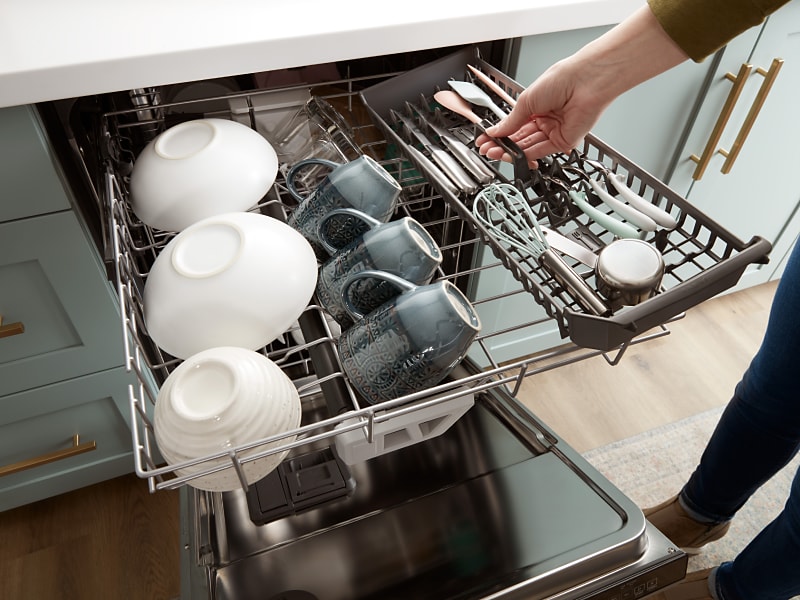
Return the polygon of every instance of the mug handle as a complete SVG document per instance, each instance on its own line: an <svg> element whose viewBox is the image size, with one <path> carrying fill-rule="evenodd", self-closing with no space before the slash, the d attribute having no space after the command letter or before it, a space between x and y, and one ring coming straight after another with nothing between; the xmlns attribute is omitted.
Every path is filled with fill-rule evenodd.
<svg viewBox="0 0 800 600"><path fill-rule="evenodd" d="M412 291L418 287L420 287L398 276L388 272L376 270L365 270L350 275L345 281L342 288L342 298L345 309L355 321L362 319L365 315L357 309L350 299L349 293L350 287L354 284L356 280L366 278L375 278L384 280L394 285L401 290L401 293L407 291Z"/></svg>
<svg viewBox="0 0 800 600"><path fill-rule="evenodd" d="M288 190L295 199L302 202L305 198L297 191L294 180L297 172L302 168L311 164L316 164L333 169L341 165L338 163L325 159L314 157L302 160L295 164L289 169L285 178Z"/></svg>
<svg viewBox="0 0 800 600"><path fill-rule="evenodd" d="M332 210L323 217L318 224L317 229L317 238L328 253L332 256L338 249L330 244L324 233L328 220L336 215L350 215L362 221L371 229L383 224L381 221L361 211L350 208L338 208Z"/></svg>

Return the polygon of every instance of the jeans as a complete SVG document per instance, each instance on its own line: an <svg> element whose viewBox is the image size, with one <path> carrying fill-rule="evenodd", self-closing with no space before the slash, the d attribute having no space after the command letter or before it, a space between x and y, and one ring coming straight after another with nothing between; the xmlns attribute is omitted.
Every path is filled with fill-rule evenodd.
<svg viewBox="0 0 800 600"><path fill-rule="evenodd" d="M726 408L701 458L700 463L681 493L681 500L691 512L713 522L728 521L757 489L791 460L800 447L800 243L796 243L774 297L766 333L759 349L736 388L732 399ZM716 575L716 590L720 600L785 600L800 593L800 471L795 474L789 497L781 514L755 537L735 559L720 566Z"/></svg>

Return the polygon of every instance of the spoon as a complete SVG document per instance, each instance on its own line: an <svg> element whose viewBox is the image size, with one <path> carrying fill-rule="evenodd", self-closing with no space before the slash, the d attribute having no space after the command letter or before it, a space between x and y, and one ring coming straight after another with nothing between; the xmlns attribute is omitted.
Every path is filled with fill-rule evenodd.
<svg viewBox="0 0 800 600"><path fill-rule="evenodd" d="M507 113L500 109L485 92L474 83L467 81L449 80L448 83L450 87L458 93L461 97L475 105L484 107L489 109L497 116L502 119L506 117Z"/></svg>

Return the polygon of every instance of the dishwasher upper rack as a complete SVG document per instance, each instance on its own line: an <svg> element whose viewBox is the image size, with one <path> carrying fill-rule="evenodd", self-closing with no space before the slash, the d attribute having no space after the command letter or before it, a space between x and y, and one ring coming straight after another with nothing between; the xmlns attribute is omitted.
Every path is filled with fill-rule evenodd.
<svg viewBox="0 0 800 600"><path fill-rule="evenodd" d="M147 479L151 491L180 488L195 478L233 467L243 476L242 464L268 455L312 444L333 444L338 436L360 430L370 445L392 429L394 423L422 422L452 405L461 411L466 400L485 390L504 385L514 397L526 377L599 355L612 365L620 360L627 344L614 355L569 345L501 364L492 355L488 341L511 331L481 331L473 347L486 367L459 368L452 377L433 388L376 405L361 406L339 364L334 338L323 309L312 301L298 321L311 324L310 329L296 326L259 351L277 363L296 383L303 403L316 403L318 396L336 396L329 418L303 424L297 429L173 466L162 466L155 442L151 417L160 386L181 361L162 352L148 336L143 316L142 294L148 271L157 255L175 234L152 229L139 221L129 203L129 177L134 160L144 143L166 127L171 106L191 111L192 102L243 100L252 107L250 96L269 94L263 90L167 105L151 105L143 116L141 108L105 112L100 125L105 173L101 193L107 213L121 312L122 335L127 369L136 375L136 383L128 388L136 475ZM325 95L312 97L324 110L328 133L343 162L363 153L376 157L404 187L396 217L414 216L439 242L444 260L436 278L446 279L467 290L473 277L485 270L504 267L498 262L476 265L474 259L482 243L462 217L409 161L400 156L388 158L395 150L367 116L354 81L350 79L328 84ZM273 188L253 211L285 219L296 203L282 179L287 165L283 165ZM476 304L498 302L526 291L519 289L472 301ZM670 333L664 326L657 331L631 341L636 344ZM551 319L547 317L520 323L514 329L533 328ZM202 469L190 476L177 476L176 469L200 465ZM207 116L232 119L233 115L222 110ZM342 122L340 112L350 116ZM277 440L283 443L268 447Z"/></svg>
<svg viewBox="0 0 800 600"><path fill-rule="evenodd" d="M464 219L501 262L557 323L561 336L582 347L610 351L627 343L644 332L663 324L692 307L735 285L750 263L767 263L772 244L757 235L745 243L703 213L659 180L592 134L588 134L580 151L548 157L549 163L561 173L578 173L572 180L565 178L565 183L574 184L603 168L625 178L626 185L648 201L664 209L677 219L679 225L673 231L657 230L642 237L661 251L666 266L661 288L655 296L635 306L612 306L610 316L598 316L587 311L567 289L531 256L500 242L471 212L472 197L467 194L455 195L443 186L437 186L443 197ZM435 91L447 88L448 79L473 80L468 65L478 68L512 97L517 97L524 88L517 82L483 60L476 48L466 48L373 86L361 92L365 104L388 138L400 147L412 162L436 184L436 177L431 175L428 167L407 150L409 144L392 124L392 110L402 112L406 103L431 108ZM547 166L521 173L519 164L515 164L513 177L498 177L521 187L541 223L554 229L569 228L605 245L615 237L586 216L570 202L567 193L546 177ZM450 116L446 109L435 108L433 118L446 117L445 127L458 137L470 142L480 133L474 124ZM564 255L572 268L588 281L594 274ZM473 106L472 110L489 122L498 120L490 111ZM598 208L610 215L614 212L603 204ZM555 203L560 207L557 215L550 207Z"/></svg>

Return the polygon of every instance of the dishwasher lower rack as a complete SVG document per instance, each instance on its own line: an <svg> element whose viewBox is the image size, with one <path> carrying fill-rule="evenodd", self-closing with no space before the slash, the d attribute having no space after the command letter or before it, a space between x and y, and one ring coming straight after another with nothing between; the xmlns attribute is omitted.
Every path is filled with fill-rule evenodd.
<svg viewBox="0 0 800 600"><path fill-rule="evenodd" d="M671 231L661 228L653 232L642 232L641 237L661 251L665 264L665 271L659 294L635 306L619 306L609 303L611 314L599 316L589 311L552 274L530 255L498 240L472 213L473 194L463 193L456 195L444 186L438 185L439 192L490 248L503 264L558 324L562 336L583 347L608 351L735 285L750 263L766 263L772 245L758 236L745 243L708 217L669 187L589 133L585 139L583 148L568 155L549 156L536 170L529 169L519 154L513 175L504 178L523 190L539 222L556 230L592 237L601 245L612 242L614 235L587 217L570 200L566 190L603 171L622 176L628 187L646 200L668 212L678 223ZM514 98L524 90L521 85L482 59L476 49L466 48L366 89L362 94L366 105L388 138L400 147L413 163L436 184L437 179L428 166L407 149L411 144L402 128L395 125L393 111L408 114L409 105L418 112L428 112L428 118L470 144L480 132L474 124L450 113L433 100L434 93L447 87L448 80L474 80L469 67L476 68ZM579 262L564 256L579 275L589 282L595 274ZM471 106L486 123L498 120L490 111ZM597 208L614 220L613 210L598 201Z"/></svg>
<svg viewBox="0 0 800 600"><path fill-rule="evenodd" d="M256 91L171 104L148 103L148 111L127 108L106 113L101 120L101 150L104 160L104 189L99 191L106 208L120 300L126 364L139 380L129 391L136 474L148 480L151 492L189 485L193 479L233 467L239 473L243 489L247 489L241 468L247 462L289 449L289 459L301 456L311 448L334 447L337 464L358 462L440 435L473 405L475 394L502 386L515 396L524 378L596 355L615 365L629 345L669 333L663 325L617 347L613 353L566 344L544 353L500 363L493 355L489 341L499 336L552 323L552 315L527 319L523 316L512 328L481 331L470 352L472 370L458 368L446 381L430 389L375 405L362 405L339 365L335 336L324 310L313 300L300 317L297 325L260 351L280 366L296 382L304 407L322 392L328 412L315 411L315 420L304 420L298 429L172 466L163 466L154 437L151 416L160 386L181 362L160 350L149 338L143 316L142 292L151 264L174 234L153 229L138 221L129 204L129 174L138 151L173 119L194 118L192 101L218 107L204 116L234 119L257 126L258 111L270 106L271 94L291 95L296 101L291 110L309 110L323 125L326 149L334 148L342 162L367 153L379 160L404 187L396 216L412 216L432 234L442 250L443 261L436 278L449 280L466 292L472 289L475 278L489 270L506 268L501 261L483 259L484 244L459 208L430 184L415 165L402 157L370 119L358 93L366 83L343 80L326 84L324 94L308 88ZM283 176L290 165L282 163L276 183L254 211L285 219L297 203L287 190ZM474 304L502 303L512 296L529 296L523 287L483 298L471 298ZM191 475L178 475L177 470L190 467L199 469ZM312 187L317 180L309 178L305 185Z"/></svg>

